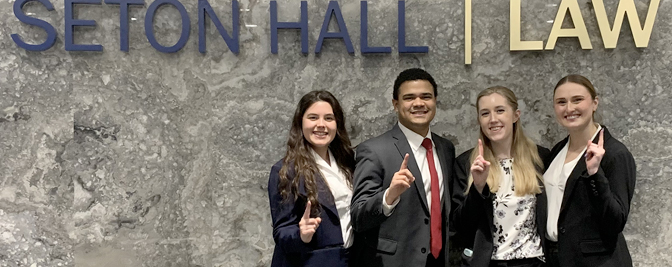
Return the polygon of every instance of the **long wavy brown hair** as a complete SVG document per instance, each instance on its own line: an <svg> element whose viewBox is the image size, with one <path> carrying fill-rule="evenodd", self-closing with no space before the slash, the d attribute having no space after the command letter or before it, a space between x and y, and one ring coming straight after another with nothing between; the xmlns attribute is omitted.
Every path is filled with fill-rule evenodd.
<svg viewBox="0 0 672 267"><path fill-rule="evenodd" d="M286 153L283 159L283 165L280 170L279 191L284 201L288 201L292 195L295 202L299 197L300 185L303 179L305 190L307 200L311 202L311 214L320 214L321 208L318 198L318 192L317 179L322 179L323 184L327 184L318 169L317 164L310 150L311 145L303 135L302 121L306 110L316 102L323 101L331 105L337 126L336 136L329 145L329 149L332 153L340 170L344 173L348 186L352 188L353 173L355 165L354 153L345 125L344 113L337 99L329 91L311 91L303 96L300 100L294 114L286 148ZM330 191L322 192L333 198ZM290 171L294 173L293 177L287 177Z"/></svg>

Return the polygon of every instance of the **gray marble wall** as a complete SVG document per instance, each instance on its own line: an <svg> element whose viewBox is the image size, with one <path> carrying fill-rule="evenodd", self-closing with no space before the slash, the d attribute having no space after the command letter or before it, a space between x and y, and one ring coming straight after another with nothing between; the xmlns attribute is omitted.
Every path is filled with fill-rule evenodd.
<svg viewBox="0 0 672 267"><path fill-rule="evenodd" d="M266 190L269 167L283 156L290 117L300 96L309 90L326 89L337 95L346 111L348 126L354 145L384 132L396 121L391 104L392 83L397 73L408 67L423 67L435 76L439 85L439 110L431 129L453 141L460 153L474 145L477 131L474 102L477 92L494 84L511 87L520 98L524 126L530 136L544 146L551 146L566 135L554 120L551 99L553 84L567 73L580 73L592 79L602 97L599 108L603 123L630 148L638 165L637 187L625 233L636 266L672 266L672 194L672 149L671 62L672 0L661 0L648 48L636 48L627 21L623 25L617 49L604 49L590 1L578 0L594 49L582 51L576 38L560 38L554 50L509 52L509 1L473 1L473 64L464 65L464 1L410 0L406 2L407 45L428 45L430 53L410 55L397 53L397 1L369 1L369 44L392 47L392 54L361 55L359 43L360 1L339 1L356 53L348 54L341 40L326 40L320 55L313 54L328 1L308 0L310 54L301 55L299 31L281 31L278 55L270 54L270 1L240 0L240 54L231 53L210 22L207 31L208 49L206 54L198 53L197 0L181 0L191 16L191 36L183 50L170 55L156 51L146 39L143 24L148 5L130 8L130 52L119 51L119 7L114 5L76 5L74 15L81 19L96 19L97 27L77 27L74 42L103 44L104 52L69 52L64 50L64 1L53 1L54 12L33 1L23 11L54 25L59 35L55 45L47 51L31 52L18 47L9 36L17 32L26 42L41 43L47 37L42 29L21 23L12 12L13 1L0 1L0 266L269 266L274 245ZM522 39L547 41L560 0L539 0L522 2ZM158 10L154 27L160 43L170 45L177 41L180 31L179 12L167 6ZM280 21L299 21L299 0L278 1ZM231 31L231 1L209 1L227 29ZM618 0L606 0L607 12L613 21ZM642 22L650 1L636 0Z"/></svg>

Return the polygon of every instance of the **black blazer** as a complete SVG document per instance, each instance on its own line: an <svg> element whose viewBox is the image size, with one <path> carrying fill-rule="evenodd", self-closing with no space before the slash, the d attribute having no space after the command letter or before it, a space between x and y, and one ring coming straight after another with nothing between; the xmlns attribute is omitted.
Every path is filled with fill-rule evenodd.
<svg viewBox="0 0 672 267"><path fill-rule="evenodd" d="M430 253L430 216L423 181L411 148L405 136L397 124L391 130L379 136L361 143L357 148L356 159L357 163L354 178L354 192L351 208L353 230L358 239L363 238L361 254L357 259L358 266L373 267L381 266L392 267L425 266L427 258ZM453 143L432 133L443 176L444 187L442 201L442 224L444 260L445 266L449 267L448 254L448 221L450 209L450 196L455 152ZM409 153L408 168L416 178L413 184L402 195L392 214L388 217L383 214L382 205L385 190L389 187L394 173L398 171L406 153Z"/></svg>
<svg viewBox="0 0 672 267"><path fill-rule="evenodd" d="M290 195L288 201L284 202L278 190L279 174L282 164L282 160L273 165L271 170L268 183L268 191L273 227L273 236L275 243L271 267L309 266L322 267L326 266L347 267L348 263L346 251L343 240L339 216L331 192L323 179L315 179L318 186L318 197L322 210L320 216L322 220L310 243L305 243L300 239L299 222L305 210L307 200L303 179L300 181L298 198L295 203L293 196ZM293 169L287 172L290 180L296 178Z"/></svg>
<svg viewBox="0 0 672 267"><path fill-rule="evenodd" d="M481 266L485 267L489 266L493 250L492 230L493 226L493 208L492 203L494 195L490 193L487 183L483 190L483 195L479 193L473 185L469 188L469 193L465 195L470 169L471 163L469 159L473 148L459 155L456 161L456 175L454 182L453 202L459 203L453 214L453 224L457 232L457 238L464 247L472 248L473 252L471 259L467 261L468 266ZM537 230L542 241L542 248L544 245L544 235L546 227L546 219L545 212L547 204L545 191L542 185L542 192L536 195L536 218ZM537 146L538 152L542 161L546 161L550 154L549 150L541 146ZM542 168L537 168L540 173L544 172ZM542 211L542 216L539 215L539 211Z"/></svg>
<svg viewBox="0 0 672 267"><path fill-rule="evenodd" d="M566 183L558 221L558 255L560 266L570 266L611 267L632 266L632 261L622 232L626 223L635 187L636 177L636 165L633 157L627 148L612 136L603 125L604 131L604 146L605 152L597 173L591 176L587 174L585 160L579 160L569 177ZM553 147L549 161L544 165L548 166L568 141L567 137ZM597 143L599 138L599 134L592 142Z"/></svg>

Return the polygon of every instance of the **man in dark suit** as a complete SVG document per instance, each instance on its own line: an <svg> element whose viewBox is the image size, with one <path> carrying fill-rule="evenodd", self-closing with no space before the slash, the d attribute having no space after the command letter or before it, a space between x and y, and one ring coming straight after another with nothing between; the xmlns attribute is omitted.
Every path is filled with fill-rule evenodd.
<svg viewBox="0 0 672 267"><path fill-rule="evenodd" d="M430 124L436 113L437 86L431 75L421 69L409 69L400 73L395 80L392 103L397 114L399 123L386 133L362 143L357 147L356 156L357 163L354 175L354 192L351 209L353 227L357 239L364 242L356 258L352 259L359 266L383 266L387 267L402 266L448 266L448 221L451 204L450 190L455 152L452 142L430 132Z"/></svg>

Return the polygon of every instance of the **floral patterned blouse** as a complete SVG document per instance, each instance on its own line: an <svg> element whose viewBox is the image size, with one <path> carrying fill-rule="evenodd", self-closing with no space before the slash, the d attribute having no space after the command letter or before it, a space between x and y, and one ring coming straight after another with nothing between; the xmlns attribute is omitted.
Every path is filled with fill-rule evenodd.
<svg viewBox="0 0 672 267"><path fill-rule="evenodd" d="M536 198L535 194L530 194L523 196L516 196L514 192L513 173L512 169L513 159L504 159L499 162L503 173L499 189L493 199L493 251L491 260L508 260L540 257L543 256L540 237L537 231L535 214Z"/></svg>

